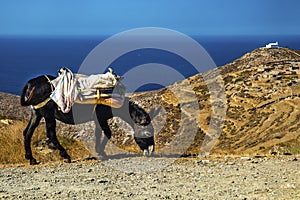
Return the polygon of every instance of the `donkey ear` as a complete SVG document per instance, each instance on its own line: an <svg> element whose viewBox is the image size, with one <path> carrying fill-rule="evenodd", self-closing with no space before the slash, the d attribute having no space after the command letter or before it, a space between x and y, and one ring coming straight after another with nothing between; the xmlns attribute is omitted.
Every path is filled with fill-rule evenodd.
<svg viewBox="0 0 300 200"><path fill-rule="evenodd" d="M157 106L153 108L152 107L149 113L150 118L153 119L157 116L162 109L162 106Z"/></svg>

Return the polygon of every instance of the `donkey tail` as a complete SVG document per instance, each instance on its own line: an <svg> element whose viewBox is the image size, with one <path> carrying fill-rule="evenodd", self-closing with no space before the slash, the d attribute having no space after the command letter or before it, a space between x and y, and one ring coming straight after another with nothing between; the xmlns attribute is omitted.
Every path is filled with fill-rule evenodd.
<svg viewBox="0 0 300 200"><path fill-rule="evenodd" d="M31 105L31 102L30 101L34 93L35 87L31 87L30 88L29 83L27 83L22 90L22 93L20 101L21 101L20 104L21 102L21 106L27 106Z"/></svg>

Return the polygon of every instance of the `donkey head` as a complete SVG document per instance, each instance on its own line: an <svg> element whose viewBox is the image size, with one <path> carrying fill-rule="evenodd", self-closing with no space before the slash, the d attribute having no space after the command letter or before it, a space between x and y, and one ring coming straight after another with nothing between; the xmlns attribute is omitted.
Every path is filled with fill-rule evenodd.
<svg viewBox="0 0 300 200"><path fill-rule="evenodd" d="M161 108L161 107L157 108L153 108L149 113L149 114L142 109L138 107L133 106L133 108L134 108L132 112L130 112L132 118L134 122L134 138L136 142L144 153L145 157L147 155L151 155L151 154L154 150L154 129L151 121L159 112Z"/></svg>

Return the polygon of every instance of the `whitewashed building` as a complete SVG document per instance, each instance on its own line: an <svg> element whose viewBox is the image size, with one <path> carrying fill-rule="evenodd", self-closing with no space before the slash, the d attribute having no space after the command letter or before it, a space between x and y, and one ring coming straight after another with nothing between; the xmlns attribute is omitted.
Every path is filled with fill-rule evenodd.
<svg viewBox="0 0 300 200"><path fill-rule="evenodd" d="M279 46L278 42L273 42L275 43L270 43L265 46L267 48L279 48Z"/></svg>

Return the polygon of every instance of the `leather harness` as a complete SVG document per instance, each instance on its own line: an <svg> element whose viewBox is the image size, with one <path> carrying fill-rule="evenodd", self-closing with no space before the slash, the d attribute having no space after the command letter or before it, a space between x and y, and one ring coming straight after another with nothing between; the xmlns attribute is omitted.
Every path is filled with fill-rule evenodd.
<svg viewBox="0 0 300 200"><path fill-rule="evenodd" d="M32 107L33 109L37 109L41 108L47 104L51 99L49 96L48 98L43 101L40 103L36 105L33 105ZM44 75L44 76L48 81L51 87L51 94L54 90L54 88L51 82L51 81L47 75Z"/></svg>

